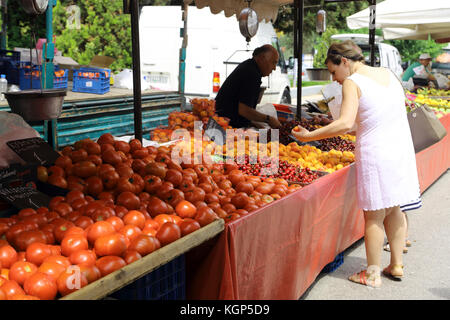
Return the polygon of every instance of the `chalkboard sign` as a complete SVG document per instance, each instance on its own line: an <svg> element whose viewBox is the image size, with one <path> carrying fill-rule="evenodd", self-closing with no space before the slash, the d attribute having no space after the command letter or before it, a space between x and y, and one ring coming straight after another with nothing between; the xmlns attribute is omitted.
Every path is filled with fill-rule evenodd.
<svg viewBox="0 0 450 320"><path fill-rule="evenodd" d="M213 118L210 118L206 126L205 131L205 135L206 135L214 142L218 145L224 145L226 142L226 133L225 129L218 124Z"/></svg>
<svg viewBox="0 0 450 320"><path fill-rule="evenodd" d="M37 169L36 171L37 165L35 164L29 164L25 165L17 164L12 164L10 167L0 170L0 188L4 188L14 186L24 185L29 182L36 181L37 177Z"/></svg>
<svg viewBox="0 0 450 320"><path fill-rule="evenodd" d="M34 138L30 138L18 140L8 141L7 145L21 158L28 163L36 163L40 165L47 166L53 165L56 160L60 155L43 139L39 137Z"/></svg>
<svg viewBox="0 0 450 320"><path fill-rule="evenodd" d="M30 187L16 187L14 188L4 188L0 189L0 197L10 203L15 207L19 209L30 208L38 208L44 206L48 207L51 199L50 197L39 191Z"/></svg>

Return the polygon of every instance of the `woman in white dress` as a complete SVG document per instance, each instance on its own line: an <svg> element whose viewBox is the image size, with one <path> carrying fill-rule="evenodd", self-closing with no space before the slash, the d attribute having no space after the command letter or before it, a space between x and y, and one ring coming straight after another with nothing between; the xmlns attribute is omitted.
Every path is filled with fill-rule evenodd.
<svg viewBox="0 0 450 320"><path fill-rule="evenodd" d="M406 229L404 216L399 207L411 203L420 198L420 193L413 145L404 102L404 92L400 82L390 70L383 68L376 68L365 65L361 49L349 40L342 43L335 43L330 46L325 62L334 80L343 85L343 98L340 117L328 125L311 132L301 127L291 132L296 138L304 142L323 139L346 133L356 123L357 127L356 134L355 163L356 171L358 204L364 213L365 225L365 243L368 268L351 276L349 280L373 287L379 287L381 283L381 256L385 231L390 245L391 257L389 266L383 269L384 274L399 281L403 274L403 265L402 256Z"/></svg>

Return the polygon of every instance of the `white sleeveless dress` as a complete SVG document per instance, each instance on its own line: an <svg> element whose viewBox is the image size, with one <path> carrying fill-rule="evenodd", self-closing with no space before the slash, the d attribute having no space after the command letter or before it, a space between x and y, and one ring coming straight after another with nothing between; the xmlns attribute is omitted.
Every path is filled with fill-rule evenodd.
<svg viewBox="0 0 450 320"><path fill-rule="evenodd" d="M376 210L409 204L420 201L420 190L416 165L415 153L406 112L403 87L390 70L390 83L388 87L383 86L367 76L355 73L349 77L360 89L361 95L356 120L357 127L356 134L355 160L358 198L359 207L365 210Z"/></svg>

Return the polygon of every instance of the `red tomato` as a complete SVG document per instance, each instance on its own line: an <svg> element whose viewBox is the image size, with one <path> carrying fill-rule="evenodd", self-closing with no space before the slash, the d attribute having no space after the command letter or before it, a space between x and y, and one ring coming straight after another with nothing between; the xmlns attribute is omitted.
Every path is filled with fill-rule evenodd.
<svg viewBox="0 0 450 320"><path fill-rule="evenodd" d="M94 251L90 250L79 250L71 253L69 257L70 262L74 265L82 264L89 265L89 266L94 265L97 258L97 257Z"/></svg>
<svg viewBox="0 0 450 320"><path fill-rule="evenodd" d="M192 191L185 192L185 199L190 202L193 203L197 202L198 201L204 201L205 199L206 194L204 190L203 189L198 187L194 187Z"/></svg>
<svg viewBox="0 0 450 320"><path fill-rule="evenodd" d="M169 222L173 222L173 220L171 216L167 214L159 214L153 218L156 223L158 223L158 230L164 223Z"/></svg>
<svg viewBox="0 0 450 320"><path fill-rule="evenodd" d="M95 242L99 237L112 234L116 232L114 227L111 223L104 221L100 221L96 222L87 228L87 238L89 242L89 243L94 244Z"/></svg>
<svg viewBox="0 0 450 320"><path fill-rule="evenodd" d="M180 171L173 169L168 169L166 173L165 180L166 181L170 182L175 186L173 187L177 187L181 184L183 177L182 173Z"/></svg>
<svg viewBox="0 0 450 320"><path fill-rule="evenodd" d="M57 278L56 284L59 292L61 296L65 296L75 291L80 289L88 284L88 281L85 275L81 271L79 267L73 266L75 267L70 267Z"/></svg>
<svg viewBox="0 0 450 320"><path fill-rule="evenodd" d="M106 144L114 144L114 137L109 133L104 133L106 134L102 134L98 139L97 142L99 145Z"/></svg>
<svg viewBox="0 0 450 320"><path fill-rule="evenodd" d="M80 216L74 221L75 225L81 228L86 229L91 225L95 223L94 222L90 217L84 216Z"/></svg>
<svg viewBox="0 0 450 320"><path fill-rule="evenodd" d="M88 242L85 236L80 234L74 234L70 235L66 235L63 239L61 243L61 252L64 256L68 257L74 252L80 250L86 250L90 247L89 246Z"/></svg>
<svg viewBox="0 0 450 320"><path fill-rule="evenodd" d="M80 268L80 272L85 276L89 284L97 280L102 276L99 269L98 268L95 264L90 266L85 264L80 264L76 265Z"/></svg>
<svg viewBox="0 0 450 320"><path fill-rule="evenodd" d="M202 227L210 223L219 218L217 215L211 208L207 207L203 207L198 210L196 215L195 218L195 219L200 225Z"/></svg>
<svg viewBox="0 0 450 320"><path fill-rule="evenodd" d="M125 235L117 232L112 234L100 237L96 240L94 245L95 249L95 253L99 256L111 256L115 255L120 257L127 248L126 240Z"/></svg>
<svg viewBox="0 0 450 320"><path fill-rule="evenodd" d="M32 275L37 272L37 266L31 262L17 261L11 267L9 272L9 276L10 280L12 280L16 281L19 285L23 285L26 279L27 279Z"/></svg>
<svg viewBox="0 0 450 320"><path fill-rule="evenodd" d="M146 219L145 223L144 228L152 228L156 230L160 227L159 226L158 222L157 222L153 219L151 218L147 218L149 219Z"/></svg>
<svg viewBox="0 0 450 320"><path fill-rule="evenodd" d="M25 292L22 288L16 281L12 280L6 280L0 288L0 291L2 291L6 297L8 299L17 294L25 294Z"/></svg>
<svg viewBox="0 0 450 320"><path fill-rule="evenodd" d="M142 234L155 237L157 232L157 230L153 228L149 227L143 229L141 234Z"/></svg>
<svg viewBox="0 0 450 320"><path fill-rule="evenodd" d="M197 230L201 228L200 224L199 224L196 220L192 219L187 218L189 219L184 219L180 224L181 236L184 236Z"/></svg>
<svg viewBox="0 0 450 320"><path fill-rule="evenodd" d="M123 218L123 223L126 225L134 225L140 228L141 229L143 229L145 225L145 221L146 219L143 213L139 211L135 210L130 210Z"/></svg>
<svg viewBox="0 0 450 320"><path fill-rule="evenodd" d="M141 256L145 256L150 253L160 248L161 246L160 241L155 237L143 234L140 234L131 241L128 250L133 250L138 252Z"/></svg>
<svg viewBox="0 0 450 320"><path fill-rule="evenodd" d="M84 147L88 154L89 155L100 155L101 153L101 147L98 143L91 141L93 142L90 142L86 143Z"/></svg>
<svg viewBox="0 0 450 320"><path fill-rule="evenodd" d="M118 231L124 227L124 225L125 225L123 220L117 216L110 216L106 221L112 224L116 231Z"/></svg>
<svg viewBox="0 0 450 320"><path fill-rule="evenodd" d="M137 236L142 233L142 230L138 227L134 225L125 225L119 232L123 235L125 236L131 241Z"/></svg>
<svg viewBox="0 0 450 320"><path fill-rule="evenodd" d="M167 222L163 224L162 224L158 231L156 235L156 237L159 241L162 247L174 241L178 240L181 236L181 232L180 228L176 223L172 222Z"/></svg>
<svg viewBox="0 0 450 320"><path fill-rule="evenodd" d="M176 205L175 210L179 217L180 216L182 218L193 218L195 215L197 211L197 209L191 202L184 200L183 200Z"/></svg>
<svg viewBox="0 0 450 320"><path fill-rule="evenodd" d="M37 214L36 210L32 208L23 208L25 209L21 209L18 213L18 216L21 218L23 218Z"/></svg>
<svg viewBox="0 0 450 320"><path fill-rule="evenodd" d="M234 212L236 209L236 207L231 203L226 203L228 204L224 204L222 207L223 210L228 213Z"/></svg>
<svg viewBox="0 0 450 320"><path fill-rule="evenodd" d="M15 262L16 262L18 257L17 252L12 246L9 245L5 245L0 247L0 263L2 266L2 268L10 268L11 265Z"/></svg>
<svg viewBox="0 0 450 320"><path fill-rule="evenodd" d="M110 164L114 166L117 165L122 162L122 159L120 155L117 151L109 149L104 151L103 151L101 156L104 163L106 163Z"/></svg>
<svg viewBox="0 0 450 320"><path fill-rule="evenodd" d="M231 198L231 202L235 207L239 209L243 208L248 204L249 200L248 194L244 192L240 192Z"/></svg>
<svg viewBox="0 0 450 320"><path fill-rule="evenodd" d="M69 156L63 155L59 157L55 160L55 166L62 167L60 168L65 169L71 165L72 165L72 160Z"/></svg>
<svg viewBox="0 0 450 320"><path fill-rule="evenodd" d="M253 187L252 183L244 181L240 181L236 186L235 189L237 193L243 192L249 195L254 191L254 187Z"/></svg>
<svg viewBox="0 0 450 320"><path fill-rule="evenodd" d="M85 160L77 163L73 165L72 170L73 174L76 176L83 178L88 178L97 174L97 166L91 161Z"/></svg>
<svg viewBox="0 0 450 320"><path fill-rule="evenodd" d="M166 175L167 169L167 165L161 162L154 162L152 163L148 163L146 166L145 170L148 175L152 175L160 177L162 179L164 179Z"/></svg>
<svg viewBox="0 0 450 320"><path fill-rule="evenodd" d="M148 175L144 177L145 186L144 187L146 192L147 192L151 194L155 194L162 185L162 181L160 177L153 175Z"/></svg>
<svg viewBox="0 0 450 320"><path fill-rule="evenodd" d="M100 258L96 261L96 265L99 270L100 270L102 277L107 275L113 272L126 266L126 262L120 257L116 256L105 256Z"/></svg>
<svg viewBox="0 0 450 320"><path fill-rule="evenodd" d="M67 230L76 225L72 222L67 220L63 220L63 218L60 223L59 221L53 231L55 239L59 244L63 239Z"/></svg>
<svg viewBox="0 0 450 320"><path fill-rule="evenodd" d="M167 214L168 212L168 208L167 203L156 197L152 196L149 200L147 206L147 210L150 215L152 218L160 214Z"/></svg>
<svg viewBox="0 0 450 320"><path fill-rule="evenodd" d="M30 245L29 245L27 249L26 250L26 260L36 265L36 266L40 266L44 260L46 258L52 254L52 253L51 249L49 245L36 242Z"/></svg>
<svg viewBox="0 0 450 320"><path fill-rule="evenodd" d="M46 274L41 272L37 272L31 276L25 281L24 286L25 293L29 295L35 296L42 300L51 300L55 298L58 292L56 283L54 279Z"/></svg>
<svg viewBox="0 0 450 320"><path fill-rule="evenodd" d="M132 192L128 191L127 191L120 193L116 200L116 204L124 207L130 210L134 210L139 208L140 204L140 200L138 196Z"/></svg>
<svg viewBox="0 0 450 320"><path fill-rule="evenodd" d="M228 175L228 178L232 183L233 186L235 186L240 182L245 181L245 176L241 170L235 169L236 170L232 170Z"/></svg>
<svg viewBox="0 0 450 320"><path fill-rule="evenodd" d="M39 298L34 296L23 294L16 294L12 296L7 300L19 300L23 301L28 300L40 300ZM0 299L1 301L1 297Z"/></svg>
<svg viewBox="0 0 450 320"><path fill-rule="evenodd" d="M127 265L142 258L141 254L135 250L128 250L130 249L126 250L124 254L123 253L123 258L125 261Z"/></svg>
<svg viewBox="0 0 450 320"><path fill-rule="evenodd" d="M103 190L103 183L101 178L97 176L91 176L86 180L87 188L87 192L88 194L94 196L92 197L97 197Z"/></svg>
<svg viewBox="0 0 450 320"><path fill-rule="evenodd" d="M59 276L67 267L59 263L55 262L48 261L44 261L38 268L38 272L44 273L48 275L54 279L56 282L56 280Z"/></svg>
<svg viewBox="0 0 450 320"><path fill-rule="evenodd" d="M41 243L46 244L47 240L47 237L46 237L44 232L40 230L32 230L28 231L24 231L16 236L15 241L15 245L19 251L25 251L30 244L37 242Z"/></svg>

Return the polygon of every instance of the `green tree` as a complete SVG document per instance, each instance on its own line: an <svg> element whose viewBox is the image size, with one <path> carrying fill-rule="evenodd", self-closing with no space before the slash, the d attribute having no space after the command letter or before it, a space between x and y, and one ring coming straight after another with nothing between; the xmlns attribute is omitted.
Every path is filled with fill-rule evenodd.
<svg viewBox="0 0 450 320"><path fill-rule="evenodd" d="M443 51L442 49L448 44L439 44L431 39L426 40L391 40L386 42L396 47L399 51L403 61L406 62L413 62L418 60L420 54L425 53L429 53L431 57L436 58Z"/></svg>

